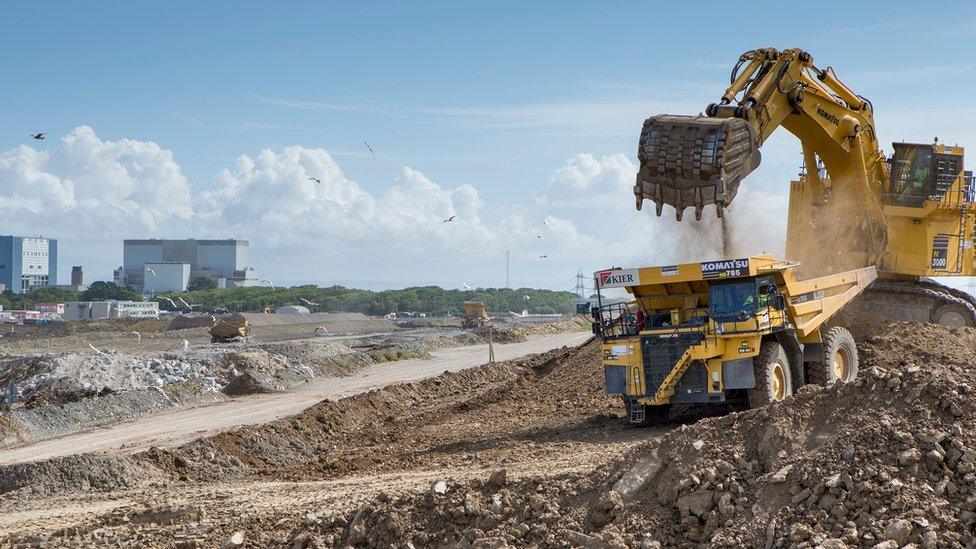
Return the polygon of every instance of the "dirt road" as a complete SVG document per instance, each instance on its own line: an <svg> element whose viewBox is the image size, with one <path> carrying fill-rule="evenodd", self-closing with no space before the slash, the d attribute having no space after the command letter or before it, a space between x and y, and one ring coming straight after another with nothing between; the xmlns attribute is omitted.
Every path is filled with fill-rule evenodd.
<svg viewBox="0 0 976 549"><path fill-rule="evenodd" d="M326 398L338 399L392 384L413 381L449 371L456 371L480 365L487 361L487 344L437 350L432 359L415 359L373 365L355 376L343 378L322 378L284 394L250 396L206 407L178 410L109 427L42 441L5 450L0 455L0 465L39 460L86 452L135 452L152 446L163 447L174 446L196 438L242 425L263 423L294 414ZM522 343L495 345L495 360L506 360L567 345L578 345L590 337L588 333L572 332L534 338Z"/></svg>

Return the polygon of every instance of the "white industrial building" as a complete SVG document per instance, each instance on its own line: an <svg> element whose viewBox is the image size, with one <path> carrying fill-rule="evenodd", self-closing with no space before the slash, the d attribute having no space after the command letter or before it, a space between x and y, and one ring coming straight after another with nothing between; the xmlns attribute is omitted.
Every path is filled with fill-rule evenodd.
<svg viewBox="0 0 976 549"><path fill-rule="evenodd" d="M75 320L100 318L159 318L159 304L155 302L109 301L97 301L95 302L68 302L64 304L64 310L63 319L68 320Z"/></svg>
<svg viewBox="0 0 976 549"><path fill-rule="evenodd" d="M191 267L189 263L146 263L144 269L144 280L143 293L150 293L174 291L186 291L190 279Z"/></svg>
<svg viewBox="0 0 976 549"><path fill-rule="evenodd" d="M215 281L218 287L236 287L258 285L252 268L248 267L249 259L249 242L245 240L227 239L221 240L173 239L126 239L123 244L123 266L116 271L115 280L117 284L131 287L144 293L149 293L149 279L154 278L151 272L146 270L147 264L155 271L155 264L189 264L188 281L201 276ZM155 278L160 278L158 271Z"/></svg>

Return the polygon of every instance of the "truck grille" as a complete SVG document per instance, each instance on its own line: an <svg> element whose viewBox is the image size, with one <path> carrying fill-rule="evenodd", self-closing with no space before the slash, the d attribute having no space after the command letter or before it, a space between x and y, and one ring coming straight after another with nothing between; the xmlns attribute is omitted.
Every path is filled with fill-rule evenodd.
<svg viewBox="0 0 976 549"><path fill-rule="evenodd" d="M641 337L642 363L643 363L648 396L656 393L675 364L688 348L699 343L704 340L704 334L697 332L684 332L659 335L645 335Z"/></svg>

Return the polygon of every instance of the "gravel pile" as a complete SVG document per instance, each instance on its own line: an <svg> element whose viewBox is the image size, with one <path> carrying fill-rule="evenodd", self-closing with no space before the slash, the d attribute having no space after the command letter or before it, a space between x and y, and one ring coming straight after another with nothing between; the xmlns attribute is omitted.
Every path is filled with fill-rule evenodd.
<svg viewBox="0 0 976 549"><path fill-rule="evenodd" d="M824 388L807 386L785 402L673 428L662 436L639 445L617 461L589 473L511 480L501 471L476 481L456 482L446 477L425 493L396 499L381 497L363 508L322 513L296 528L286 540L299 546L405 546L506 547L510 546L685 547L942 547L976 545L976 405L972 392L976 384L976 330L897 323L862 346L861 379Z"/></svg>

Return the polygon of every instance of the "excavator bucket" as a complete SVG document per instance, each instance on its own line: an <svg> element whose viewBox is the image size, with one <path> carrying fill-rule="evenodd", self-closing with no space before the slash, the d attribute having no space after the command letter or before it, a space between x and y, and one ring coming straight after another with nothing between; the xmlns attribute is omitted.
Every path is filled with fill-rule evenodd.
<svg viewBox="0 0 976 549"><path fill-rule="evenodd" d="M758 166L761 158L752 127L747 121L739 118L712 118L699 116L660 115L646 119L639 141L638 156L640 165L635 188L636 206L639 211L645 198L655 202L657 216L661 215L664 204L669 204L676 209L677 220L681 220L685 207L694 206L696 220L700 220L702 210L706 205L715 204L720 218L723 210L734 198L741 180Z"/></svg>

